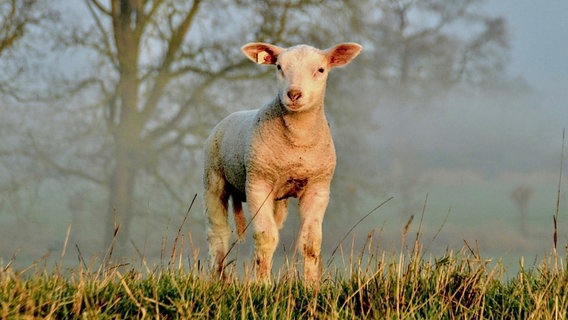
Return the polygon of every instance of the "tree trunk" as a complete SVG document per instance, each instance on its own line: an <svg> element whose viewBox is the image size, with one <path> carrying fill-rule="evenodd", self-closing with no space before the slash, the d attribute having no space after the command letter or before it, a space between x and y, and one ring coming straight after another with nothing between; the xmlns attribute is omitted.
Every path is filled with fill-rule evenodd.
<svg viewBox="0 0 568 320"><path fill-rule="evenodd" d="M528 203L521 203L520 205L519 203L520 217L520 229L521 235L526 236L528 235L527 219Z"/></svg>
<svg viewBox="0 0 568 320"><path fill-rule="evenodd" d="M114 251L119 255L123 254L128 243L131 222L134 212L133 200L136 175L138 170L132 154L127 146L121 143L117 143L115 147L115 166L113 174L109 182L109 206L107 215L106 228L107 232L105 242L107 251L114 244Z"/></svg>
<svg viewBox="0 0 568 320"><path fill-rule="evenodd" d="M113 0L111 7L113 19L113 28L118 60L119 81L117 85L115 97L111 104L110 121L112 127L111 132L114 142L113 158L115 162L112 176L109 181L109 204L106 229L107 233L106 240L108 245L114 245L114 249L118 256L124 255L128 244L130 225L134 212L134 189L136 176L141 165L138 161L145 146L140 142L142 129L144 125L138 110L139 94L138 64L140 43L140 32L137 28L141 18L137 7L140 3L123 0Z"/></svg>

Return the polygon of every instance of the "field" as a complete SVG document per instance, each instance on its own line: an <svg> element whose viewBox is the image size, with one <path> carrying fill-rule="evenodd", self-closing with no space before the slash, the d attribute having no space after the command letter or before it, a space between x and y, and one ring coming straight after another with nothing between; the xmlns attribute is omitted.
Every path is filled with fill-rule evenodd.
<svg viewBox="0 0 568 320"><path fill-rule="evenodd" d="M426 199L419 200L417 214L412 218L398 215L397 197L366 217L360 211L353 220L354 229L333 230L329 220L323 259L323 276L320 288L306 287L299 278L301 266L289 252L280 248L274 267L274 282L267 285L255 283L249 266L251 241L247 241L231 257L232 281L222 282L209 279L202 246L186 248L191 241L176 234L180 218L169 229L168 244L163 246L158 259L141 253L138 261L117 261L104 254L94 259L75 251L69 236L56 241L50 257L32 262L23 253L15 258L0 257L0 319L34 318L71 319L150 318L195 319L433 319L565 319L568 314L568 280L565 261L568 225L565 216L565 194L560 195L561 203L556 207L557 187L553 182L533 185L535 195L529 206L529 233L519 233L517 208L509 198L514 184L477 183L457 187L453 185L431 188ZM553 228L553 216L558 208L559 213L557 229ZM292 248L293 240L283 239L283 247ZM291 214L288 229L293 230L296 222ZM558 252L552 243L556 232ZM53 234L66 234L65 230L61 229Z"/></svg>
<svg viewBox="0 0 568 320"><path fill-rule="evenodd" d="M0 319L32 318L73 319L171 318L175 319L443 319L564 319L568 313L568 281L565 264L559 253L554 250L534 267L525 268L523 259L519 260L519 272L513 277L504 277L504 267L482 256L478 249L467 244L458 252L449 250L437 257L427 257L423 249L421 224L417 225L416 237L410 233L411 219L400 234L400 253L389 255L376 246L376 238L371 234L360 251L352 251L346 256L341 245L324 266L321 286L317 288L308 287L299 280L295 262L286 260L275 276L272 284L258 284L252 280L250 269L246 265L243 272L233 271L232 280L225 282L210 279L202 262L197 256L186 258L175 239L171 251L163 254L169 257L168 263L150 268L143 259L143 270L134 270L132 266L112 263L110 258L103 259L97 263L80 261L76 268L62 267L49 268L41 260L22 270L13 269L10 261L2 267L0 275Z"/></svg>
<svg viewBox="0 0 568 320"><path fill-rule="evenodd" d="M536 268L519 272L517 276L505 281L500 266L488 267L488 262L470 247L456 253L450 252L438 258L423 259L418 241L414 249L397 257L371 254L350 257L350 264L340 271L325 271L321 287L317 289L307 287L297 279L291 265L284 268L273 284L263 285L249 281L248 276L225 283L209 280L198 261L188 271L172 261L170 265L140 272L116 265L106 264L94 270L89 270L80 265L76 268L48 272L39 265L20 271L14 271L8 266L3 267L0 277L1 319L28 318L79 319L141 318L218 319L295 319L304 318L327 319L483 319L558 319L566 317L568 309L568 282L565 267L551 255Z"/></svg>

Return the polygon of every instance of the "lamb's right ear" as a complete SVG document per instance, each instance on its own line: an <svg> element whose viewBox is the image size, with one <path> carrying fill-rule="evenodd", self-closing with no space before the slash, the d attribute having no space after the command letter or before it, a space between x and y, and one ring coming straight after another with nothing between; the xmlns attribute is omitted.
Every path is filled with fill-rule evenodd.
<svg viewBox="0 0 568 320"><path fill-rule="evenodd" d="M280 47L273 45L265 43L249 43L240 48L243 52L248 58L256 63L261 64L275 64L278 56L284 49Z"/></svg>

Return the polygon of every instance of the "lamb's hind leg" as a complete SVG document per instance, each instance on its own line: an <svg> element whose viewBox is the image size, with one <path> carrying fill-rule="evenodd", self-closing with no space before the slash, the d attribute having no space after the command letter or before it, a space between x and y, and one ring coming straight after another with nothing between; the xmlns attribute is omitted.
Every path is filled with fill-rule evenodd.
<svg viewBox="0 0 568 320"><path fill-rule="evenodd" d="M281 230L287 217L288 209L288 199L285 199L281 200L275 201L274 206L274 219L277 226L278 230Z"/></svg>
<svg viewBox="0 0 568 320"><path fill-rule="evenodd" d="M241 200L237 199L236 197L232 197L233 206L235 223L237 234L239 240L243 240L247 225L246 223L246 219L244 213Z"/></svg>
<svg viewBox="0 0 568 320"><path fill-rule="evenodd" d="M209 251L211 267L215 275L221 279L225 279L225 259L229 249L229 244L231 231L229 225L227 213L228 201L228 196L226 190L226 182L222 176L215 172L206 172L206 178L204 198L205 212L208 219L208 233Z"/></svg>

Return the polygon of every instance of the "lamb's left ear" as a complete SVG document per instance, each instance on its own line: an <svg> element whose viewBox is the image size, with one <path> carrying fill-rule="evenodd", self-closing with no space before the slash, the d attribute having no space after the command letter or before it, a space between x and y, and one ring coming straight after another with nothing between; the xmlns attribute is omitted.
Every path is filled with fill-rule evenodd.
<svg viewBox="0 0 568 320"><path fill-rule="evenodd" d="M242 52L251 60L259 64L275 64L278 56L284 49L280 47L273 45L265 43L255 42L257 43L249 43L245 45L241 48Z"/></svg>
<svg viewBox="0 0 568 320"><path fill-rule="evenodd" d="M362 49L362 46L356 43L343 43L335 46L324 51L328 58L329 66L334 67L343 66L347 64L352 60L359 54Z"/></svg>

